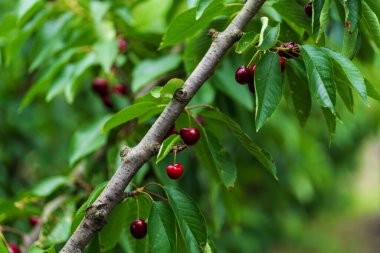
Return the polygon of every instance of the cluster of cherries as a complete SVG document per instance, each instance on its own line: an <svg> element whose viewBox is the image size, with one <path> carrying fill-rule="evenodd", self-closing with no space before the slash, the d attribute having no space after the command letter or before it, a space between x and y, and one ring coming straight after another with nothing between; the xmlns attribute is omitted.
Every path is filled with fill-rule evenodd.
<svg viewBox="0 0 380 253"><path fill-rule="evenodd" d="M291 58L298 57L300 54L300 49L298 44L294 42L288 42L286 43L282 43L280 47L277 48L277 52L279 56L280 66L281 72L284 72L285 68L285 60L284 58L290 59ZM254 79L256 64L253 64L250 68L247 66L241 66L236 70L235 75L235 80L240 84L248 84L249 90L253 93L255 93L254 83Z"/></svg>
<svg viewBox="0 0 380 253"><path fill-rule="evenodd" d="M113 92L120 95L127 95L128 92L127 87L122 84L118 84L112 87L111 87L106 79L99 77L95 78L92 82L92 88L95 93L101 98L104 105L109 108L113 108L113 105L110 94ZM128 42L124 39L119 39L118 44L119 54L123 54L125 52Z"/></svg>
<svg viewBox="0 0 380 253"><path fill-rule="evenodd" d="M12 242L8 244L8 249L10 253L21 253L21 251L18 245ZM34 216L32 216L28 218L28 221L31 226L34 227L41 221L40 217Z"/></svg>

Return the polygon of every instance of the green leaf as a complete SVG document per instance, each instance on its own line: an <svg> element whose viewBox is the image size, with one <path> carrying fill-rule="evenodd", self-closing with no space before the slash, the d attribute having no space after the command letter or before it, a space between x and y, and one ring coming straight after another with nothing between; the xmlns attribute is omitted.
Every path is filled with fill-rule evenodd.
<svg viewBox="0 0 380 253"><path fill-rule="evenodd" d="M151 209L149 217L149 226L148 230L150 245L152 253L162 253L160 252L175 253L177 246L176 236L177 238L176 224L175 217L169 205L164 202L160 201L158 202L154 202Z"/></svg>
<svg viewBox="0 0 380 253"><path fill-rule="evenodd" d="M351 32L355 31L358 27L360 21L361 15L361 11L362 7L361 0L343 0L344 7L345 11L345 18L346 28Z"/></svg>
<svg viewBox="0 0 380 253"><path fill-rule="evenodd" d="M357 42L359 34L359 29L353 32L351 32L346 29L344 29L343 42L341 51L344 56L350 59L351 59L355 56L357 49Z"/></svg>
<svg viewBox="0 0 380 253"><path fill-rule="evenodd" d="M376 16L376 15L364 1L362 4L362 15L361 24L368 30L367 35L373 42L378 47L376 48L380 48L380 17Z"/></svg>
<svg viewBox="0 0 380 253"><path fill-rule="evenodd" d="M49 102L55 97L57 96L64 91L65 87L73 80L73 76L75 72L76 66L75 64L67 64L66 66L61 73L62 74L58 77L53 79L51 86L45 98L46 101Z"/></svg>
<svg viewBox="0 0 380 253"><path fill-rule="evenodd" d="M329 139L330 145L332 141L335 134L336 128L336 117L335 115L331 113L331 111L324 107L321 107L329 132Z"/></svg>
<svg viewBox="0 0 380 253"><path fill-rule="evenodd" d="M339 70L344 74L351 85L358 93L361 98L365 104L368 104L366 89L364 81L364 79L361 74L358 68L348 59L342 55L327 48L323 48L333 60L334 65L336 65Z"/></svg>
<svg viewBox="0 0 380 253"><path fill-rule="evenodd" d="M208 120L214 120L218 122L228 128L234 136L238 139L245 149L253 155L277 180L277 169L273 161L271 156L265 151L258 146L241 128L239 124L229 117L221 112L217 111L205 111L200 114Z"/></svg>
<svg viewBox="0 0 380 253"><path fill-rule="evenodd" d="M259 43L259 46L256 48L259 50L267 50L273 47L277 42L280 32L280 24L279 24L274 27L270 27L270 26L265 30L262 43Z"/></svg>
<svg viewBox="0 0 380 253"><path fill-rule="evenodd" d="M54 253L56 252L55 247L54 245L51 246L47 249L42 249L39 247L34 245L30 249L29 247L28 253Z"/></svg>
<svg viewBox="0 0 380 253"><path fill-rule="evenodd" d="M313 0L313 10L312 23L312 27L313 35L316 41L318 44L325 30L326 23L327 21L330 2L330 0Z"/></svg>
<svg viewBox="0 0 380 253"><path fill-rule="evenodd" d="M104 125L102 131L104 133L118 126L131 120L147 113L151 111L156 108L156 103L152 102L142 102L135 104L131 105L124 109L118 112L109 118Z"/></svg>
<svg viewBox="0 0 380 253"><path fill-rule="evenodd" d="M178 143L181 138L180 135L173 134L164 140L161 145L157 156L156 163L157 164L165 158L169 153L172 147L177 143Z"/></svg>
<svg viewBox="0 0 380 253"><path fill-rule="evenodd" d="M117 205L116 205L109 217L107 223L101 230L98 234L99 244L101 252L106 252L113 249L117 244L120 238L121 234L123 230L126 226L127 208L127 202L125 201Z"/></svg>
<svg viewBox="0 0 380 253"><path fill-rule="evenodd" d="M281 77L279 57L277 54L268 52L257 65L255 69L255 78L256 102L256 131L258 131L266 122L275 110L279 103L281 99L282 95L282 82Z"/></svg>
<svg viewBox="0 0 380 253"><path fill-rule="evenodd" d="M105 41L101 41L95 44L94 46L94 50L98 64L100 64L105 72L109 72L111 69L112 65L115 61L118 54L118 50L117 41L113 40L109 40Z"/></svg>
<svg viewBox="0 0 380 253"><path fill-rule="evenodd" d="M362 3L362 5L364 1L368 7L374 12L378 19L380 19L380 2L377 0L364 0Z"/></svg>
<svg viewBox="0 0 380 253"><path fill-rule="evenodd" d="M43 5L43 1L41 0L29 0L27 1L21 1L19 2L17 14L18 14L19 23L22 24L39 8Z"/></svg>
<svg viewBox="0 0 380 253"><path fill-rule="evenodd" d="M365 83L368 96L380 102L380 95L379 93L371 83L366 79L365 78Z"/></svg>
<svg viewBox="0 0 380 253"><path fill-rule="evenodd" d="M301 50L307 73L310 87L312 94L316 97L317 101L321 106L329 108L332 113L335 114L336 92L332 76L333 76L333 66L328 54L322 49L318 47L310 45L304 45L306 46L301 46Z"/></svg>
<svg viewBox="0 0 380 253"><path fill-rule="evenodd" d="M170 80L162 87L160 94L161 92L161 96L166 96L164 97L172 98L175 92L183 86L184 82L182 79L174 78Z"/></svg>
<svg viewBox="0 0 380 253"><path fill-rule="evenodd" d="M70 235L71 229L72 218L75 212L75 202L72 200L68 200L52 213L51 214L43 225L40 237L40 241L43 245L47 245L58 244L66 241Z"/></svg>
<svg viewBox="0 0 380 253"><path fill-rule="evenodd" d="M134 92L140 89L146 85L162 75L174 70L178 67L181 62L181 55L167 55L156 59L147 59L140 62L134 69L132 73L132 89Z"/></svg>
<svg viewBox="0 0 380 253"><path fill-rule="evenodd" d="M202 15L205 9L210 5L213 0L198 0L196 13L196 20L198 20Z"/></svg>
<svg viewBox="0 0 380 253"><path fill-rule="evenodd" d="M53 193L56 190L61 187L65 185L68 185L70 181L67 177L61 176L56 176L44 180L40 182L32 188L31 193L36 196L42 197L46 197Z"/></svg>
<svg viewBox="0 0 380 253"><path fill-rule="evenodd" d="M175 18L173 20L170 24L168 29L166 33L163 37L162 41L160 45L160 49L182 42L187 38L192 36L202 29L207 25L216 17L222 13L224 6L221 0L213 0L204 11L202 16L196 21L196 16L197 8L193 8L184 12Z"/></svg>
<svg viewBox="0 0 380 253"><path fill-rule="evenodd" d="M188 196L184 193L178 189L169 187L163 187L164 191L165 191L169 201L169 204L173 211L179 227L179 229L183 237L186 244L186 248L189 253L193 253L202 252L206 245L207 241L207 235L206 222L199 208L193 200Z"/></svg>
<svg viewBox="0 0 380 253"><path fill-rule="evenodd" d="M236 47L235 52L239 54L241 54L252 48L258 41L260 37L260 36L254 32L247 32L249 33L245 33L239 41Z"/></svg>
<svg viewBox="0 0 380 253"><path fill-rule="evenodd" d="M311 31L310 18L305 14L303 6L296 1L292 0L280 0L282 1L277 1L273 3L273 7L280 15L281 13L281 18L285 20L294 30L301 30L298 28L302 28L305 29L311 35Z"/></svg>
<svg viewBox="0 0 380 253"><path fill-rule="evenodd" d="M74 166L79 160L97 150L105 144L107 139L107 135L101 134L101 130L104 124L108 117L107 116L90 123L84 127L81 127L76 130L72 139L70 147L70 163L69 161L70 167Z"/></svg>
<svg viewBox="0 0 380 253"><path fill-rule="evenodd" d="M0 253L9 253L9 251L6 245L5 244L5 239L4 235L0 232Z"/></svg>
<svg viewBox="0 0 380 253"><path fill-rule="evenodd" d="M268 27L269 20L268 17L261 17L260 20L262 24L262 25L259 36L259 41L258 46L261 46L264 41L265 33L265 32Z"/></svg>
<svg viewBox="0 0 380 253"><path fill-rule="evenodd" d="M350 81L348 80L346 76L341 69L336 66L334 66L334 82L337 90L345 105L349 111L353 113L354 109L354 101L352 89L349 85Z"/></svg>
<svg viewBox="0 0 380 253"><path fill-rule="evenodd" d="M292 99L297 118L302 128L306 123L311 111L311 96L307 81L306 71L304 65L299 61L295 59L287 60L287 65L286 69L287 77L286 75L288 81Z"/></svg>

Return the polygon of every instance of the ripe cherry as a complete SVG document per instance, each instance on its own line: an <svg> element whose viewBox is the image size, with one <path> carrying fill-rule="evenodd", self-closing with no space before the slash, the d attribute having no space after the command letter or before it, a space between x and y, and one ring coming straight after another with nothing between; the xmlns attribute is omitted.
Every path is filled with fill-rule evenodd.
<svg viewBox="0 0 380 253"><path fill-rule="evenodd" d="M250 71L248 67L244 66L240 66L236 71L235 74L235 80L240 84L246 84L251 80Z"/></svg>
<svg viewBox="0 0 380 253"><path fill-rule="evenodd" d="M28 219L29 224L33 227L37 225L40 221L40 218L37 216L30 216Z"/></svg>
<svg viewBox="0 0 380 253"><path fill-rule="evenodd" d="M119 38L118 45L119 53L124 53L128 43L127 42L125 39L121 38L120 40Z"/></svg>
<svg viewBox="0 0 380 253"><path fill-rule="evenodd" d="M167 133L164 138L165 139L174 134L178 134L178 132L176 128L175 129L175 124L173 124Z"/></svg>
<svg viewBox="0 0 380 253"><path fill-rule="evenodd" d="M250 72L252 83L254 83L254 72L257 64L255 62L251 67Z"/></svg>
<svg viewBox="0 0 380 253"><path fill-rule="evenodd" d="M175 164L167 166L166 170L168 177L172 179L176 179L180 178L183 173L183 166L181 164L175 163Z"/></svg>
<svg viewBox="0 0 380 253"><path fill-rule="evenodd" d="M180 131L180 135L185 144L189 145L193 145L196 144L200 137L200 134L198 129L196 128L182 128Z"/></svg>
<svg viewBox="0 0 380 253"><path fill-rule="evenodd" d="M121 95L126 95L127 93L127 88L122 84L117 84L117 85L113 87L114 92Z"/></svg>
<svg viewBox="0 0 380 253"><path fill-rule="evenodd" d="M113 108L113 104L110 96L109 95L106 95L102 96L102 101L104 105L105 106L109 108Z"/></svg>
<svg viewBox="0 0 380 253"><path fill-rule="evenodd" d="M97 78L92 81L92 88L94 92L101 96L107 95L109 92L108 85L108 81L106 79L102 78Z"/></svg>
<svg viewBox="0 0 380 253"><path fill-rule="evenodd" d="M249 84L248 82L248 87L250 92L254 94L255 93L255 89L254 82L250 82Z"/></svg>
<svg viewBox="0 0 380 253"><path fill-rule="evenodd" d="M10 243L8 244L8 248L10 252L11 253L21 253L21 251L19 247L15 244L14 243Z"/></svg>
<svg viewBox="0 0 380 253"><path fill-rule="evenodd" d="M305 5L304 6L304 10L307 16L311 18L312 16L312 8L313 10L312 2L309 3Z"/></svg>
<svg viewBox="0 0 380 253"><path fill-rule="evenodd" d="M133 237L134 237L137 239L141 239L145 237L147 233L147 224L144 219L137 219L139 220L135 220L130 226L130 231Z"/></svg>
<svg viewBox="0 0 380 253"><path fill-rule="evenodd" d="M281 70L282 74L283 73L285 69L285 60L281 55L279 58Z"/></svg>

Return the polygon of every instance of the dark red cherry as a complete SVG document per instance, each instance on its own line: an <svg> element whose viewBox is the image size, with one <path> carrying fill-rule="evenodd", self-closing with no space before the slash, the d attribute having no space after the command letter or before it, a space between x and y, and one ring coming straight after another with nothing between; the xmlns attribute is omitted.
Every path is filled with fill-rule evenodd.
<svg viewBox="0 0 380 253"><path fill-rule="evenodd" d="M29 224L33 227L39 223L40 222L40 218L37 216L30 216L28 219Z"/></svg>
<svg viewBox="0 0 380 253"><path fill-rule="evenodd" d="M312 8L313 10L312 2L309 3L305 5L304 6L304 10L307 16L311 18L312 16Z"/></svg>
<svg viewBox="0 0 380 253"><path fill-rule="evenodd" d="M114 92L121 95L126 95L127 93L127 89L124 85L120 84L117 84L117 85L113 87Z"/></svg>
<svg viewBox="0 0 380 253"><path fill-rule="evenodd" d="M256 66L256 63L255 63L251 66L250 71L252 83L254 83L254 74Z"/></svg>
<svg viewBox="0 0 380 253"><path fill-rule="evenodd" d="M120 40L119 38L118 45L119 53L124 53L128 43L127 42L125 39L121 38Z"/></svg>
<svg viewBox="0 0 380 253"><path fill-rule="evenodd" d="M196 128L182 128L180 131L180 133L181 137L185 144L189 145L193 145L196 144L200 137L200 134L198 129Z"/></svg>
<svg viewBox="0 0 380 253"><path fill-rule="evenodd" d="M92 82L92 88L94 92L101 96L107 95L109 93L108 82L106 79L102 78L95 78Z"/></svg>
<svg viewBox="0 0 380 253"><path fill-rule="evenodd" d="M11 253L21 253L21 251L19 247L15 244L14 243L10 243L8 244L8 248L10 252Z"/></svg>
<svg viewBox="0 0 380 253"><path fill-rule="evenodd" d="M294 58L299 56L300 54L300 49L298 44L294 42L286 42L288 43L283 43L280 47L278 51L278 54L281 56L289 59L290 58Z"/></svg>
<svg viewBox="0 0 380 253"><path fill-rule="evenodd" d="M164 138L165 139L174 134L178 134L178 132L176 128L175 129L175 124L173 124L167 133Z"/></svg>
<svg viewBox="0 0 380 253"><path fill-rule="evenodd" d="M235 74L235 80L240 84L246 84L251 80L250 71L248 67L244 66L240 66L236 71Z"/></svg>
<svg viewBox="0 0 380 253"><path fill-rule="evenodd" d="M109 108L113 108L113 104L110 96L109 95L105 95L102 97L102 101L104 105L105 106Z"/></svg>
<svg viewBox="0 0 380 253"><path fill-rule="evenodd" d="M285 69L285 60L281 55L279 58L281 70L282 74L283 73Z"/></svg>
<svg viewBox="0 0 380 253"><path fill-rule="evenodd" d="M130 231L133 237L137 239L141 239L145 237L147 233L147 224L144 219L139 219L132 222L132 224L130 226Z"/></svg>
<svg viewBox="0 0 380 253"><path fill-rule="evenodd" d="M180 164L175 163L175 164L167 166L166 170L168 177L172 179L176 179L180 178L183 173L183 166Z"/></svg>

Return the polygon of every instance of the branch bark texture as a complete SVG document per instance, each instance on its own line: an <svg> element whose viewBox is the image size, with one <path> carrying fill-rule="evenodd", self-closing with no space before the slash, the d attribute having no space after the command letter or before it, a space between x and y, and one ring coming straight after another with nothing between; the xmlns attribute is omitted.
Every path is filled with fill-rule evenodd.
<svg viewBox="0 0 380 253"><path fill-rule="evenodd" d="M248 0L241 10L224 31L213 36L213 42L204 57L186 81L181 89L177 90L171 101L137 146L124 149L121 153L122 162L104 190L90 208L87 209L85 217L75 231L61 250L60 253L81 253L93 237L106 223L109 215L116 204L123 200L125 188L139 169L145 163L156 153L157 147L162 141L165 135L191 99L203 84L213 73L216 66L230 47L241 37L243 29L255 14L259 11L265 0Z"/></svg>

